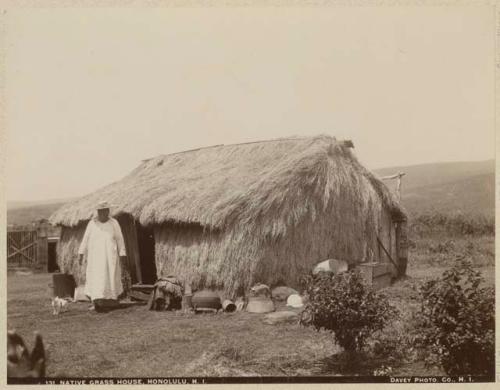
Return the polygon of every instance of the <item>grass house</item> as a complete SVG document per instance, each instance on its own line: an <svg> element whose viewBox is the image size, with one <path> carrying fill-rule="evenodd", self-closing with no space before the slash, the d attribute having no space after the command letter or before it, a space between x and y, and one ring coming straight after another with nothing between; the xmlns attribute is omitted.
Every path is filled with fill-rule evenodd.
<svg viewBox="0 0 500 390"><path fill-rule="evenodd" d="M94 215L96 203L104 199L112 204L111 214L119 221L125 238L129 271L133 282L152 283L159 277L173 275L195 287L210 287L224 290L231 295L247 289L259 281L272 286L283 284L293 287L298 286L301 276L310 272L317 262L332 258L344 260L351 265L375 261L390 263L394 277L404 273L406 266L405 234L406 215L396 198L381 180L361 165L356 158L351 141L338 141L329 135L304 138L291 138L232 145L220 145L155 157L144 161L126 177L79 199L64 205L51 216L51 223L62 226L58 248L58 261L61 271L72 273L79 284L84 283L84 271L78 264L77 251L88 220Z"/></svg>

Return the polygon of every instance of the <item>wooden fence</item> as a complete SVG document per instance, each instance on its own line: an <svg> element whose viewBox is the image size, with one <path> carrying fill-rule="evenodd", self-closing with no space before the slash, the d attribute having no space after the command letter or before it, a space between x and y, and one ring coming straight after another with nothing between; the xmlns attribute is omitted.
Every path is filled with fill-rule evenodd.
<svg viewBox="0 0 500 390"><path fill-rule="evenodd" d="M37 265L38 253L38 237L37 230L13 230L7 232L7 260L8 266L19 266L32 267Z"/></svg>
<svg viewBox="0 0 500 390"><path fill-rule="evenodd" d="M45 269L50 272L50 270L57 266L53 250L49 251L49 241L52 246L58 241L60 234L60 227L52 226L43 220L29 225L20 226L10 225L7 228L7 263L8 267L25 267L30 268Z"/></svg>

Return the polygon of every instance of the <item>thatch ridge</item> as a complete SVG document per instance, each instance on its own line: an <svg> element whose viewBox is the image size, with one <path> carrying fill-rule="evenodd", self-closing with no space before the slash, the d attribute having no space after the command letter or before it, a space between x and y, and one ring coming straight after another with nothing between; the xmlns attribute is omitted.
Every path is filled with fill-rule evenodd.
<svg viewBox="0 0 500 390"><path fill-rule="evenodd" d="M338 193L338 186L349 186L361 176L366 178L389 210L396 215L404 216L405 212L383 182L359 163L349 147L329 136L322 135L315 137L297 137L230 145L219 145L166 155L162 155L146 160L123 179L110 184L95 192L63 206L50 217L51 223L68 226L73 226L92 217L96 203L104 198L114 205L112 215L128 213L145 225L172 222L195 223L211 229L223 229L236 223L240 224L257 223L265 220L269 225L261 226L270 236L282 236L288 226L297 225L307 216L320 213Z"/></svg>

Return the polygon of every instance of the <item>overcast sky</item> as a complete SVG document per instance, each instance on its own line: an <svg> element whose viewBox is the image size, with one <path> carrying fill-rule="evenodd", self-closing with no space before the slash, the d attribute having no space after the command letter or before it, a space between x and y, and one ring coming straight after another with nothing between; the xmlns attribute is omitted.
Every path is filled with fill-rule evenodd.
<svg viewBox="0 0 500 390"><path fill-rule="evenodd" d="M33 200L81 196L125 175L146 157L204 146L299 135L329 134L353 140L358 157L369 168L443 161L487 160L494 157L494 15L488 7L399 7L255 8L79 9L8 11L6 43L7 195L7 200Z"/></svg>

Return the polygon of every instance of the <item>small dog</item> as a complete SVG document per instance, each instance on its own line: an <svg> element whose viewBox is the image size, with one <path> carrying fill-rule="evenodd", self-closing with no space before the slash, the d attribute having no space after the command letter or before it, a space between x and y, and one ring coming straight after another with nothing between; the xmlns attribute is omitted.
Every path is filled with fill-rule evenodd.
<svg viewBox="0 0 500 390"><path fill-rule="evenodd" d="M52 299L53 315L58 315L59 313L67 311L68 309L69 300L62 298L56 297Z"/></svg>

